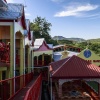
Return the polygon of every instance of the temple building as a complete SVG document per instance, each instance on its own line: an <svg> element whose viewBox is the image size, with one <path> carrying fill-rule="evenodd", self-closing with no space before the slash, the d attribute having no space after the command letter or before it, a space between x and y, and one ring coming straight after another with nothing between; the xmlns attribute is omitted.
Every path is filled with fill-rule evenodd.
<svg viewBox="0 0 100 100"><path fill-rule="evenodd" d="M25 41L26 37L28 37L28 41L32 40L31 39L31 33L29 27L30 29L30 26L28 22L25 18L24 7L22 4L10 3L5 2L7 1L1 0L0 3L0 80L10 78L15 76L22 75L24 74L26 69L25 66L26 66L25 63L25 50L26 46L25 45ZM31 44L32 43L28 44L30 46ZM27 49L26 51L28 52Z"/></svg>
<svg viewBox="0 0 100 100"><path fill-rule="evenodd" d="M92 63L100 67L100 56L99 56L92 51L93 50L87 49L85 49L81 51L78 55L78 57L79 57Z"/></svg>
<svg viewBox="0 0 100 100"><path fill-rule="evenodd" d="M47 66L51 61L52 63L53 55L53 47L50 47L46 42L44 38L38 38L40 39L35 39L33 50L34 50L34 64L35 68L37 65L38 67L43 66Z"/></svg>
<svg viewBox="0 0 100 100"><path fill-rule="evenodd" d="M96 100L100 100L100 79L99 81L100 75L100 68L97 66L85 60L74 55L75 56L70 57L54 62L50 63L49 68L50 74L51 90L51 98L53 98L55 100L93 100L91 99ZM98 91L96 92L92 89L88 83L88 81L93 81L97 83L98 83Z"/></svg>

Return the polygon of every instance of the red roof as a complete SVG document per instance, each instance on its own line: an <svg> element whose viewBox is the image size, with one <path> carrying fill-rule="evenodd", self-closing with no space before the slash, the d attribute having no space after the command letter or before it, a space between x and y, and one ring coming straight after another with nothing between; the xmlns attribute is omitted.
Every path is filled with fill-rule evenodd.
<svg viewBox="0 0 100 100"><path fill-rule="evenodd" d="M62 60L55 62L51 63L50 65L50 69L52 69L51 73L52 71L52 76L50 77L54 78L65 79L69 78L67 79L74 78L100 78L100 68L97 66L93 64L92 64L85 60L74 55L75 56L69 57L71 58L66 58Z"/></svg>
<svg viewBox="0 0 100 100"><path fill-rule="evenodd" d="M7 3L7 1L5 0L4 1Z"/></svg>

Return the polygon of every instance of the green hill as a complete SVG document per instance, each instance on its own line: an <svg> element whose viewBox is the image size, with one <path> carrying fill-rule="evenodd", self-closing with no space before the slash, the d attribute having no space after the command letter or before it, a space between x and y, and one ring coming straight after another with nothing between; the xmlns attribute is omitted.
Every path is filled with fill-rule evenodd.
<svg viewBox="0 0 100 100"><path fill-rule="evenodd" d="M87 42L96 43L100 43L100 38L96 39L91 39L87 40Z"/></svg>

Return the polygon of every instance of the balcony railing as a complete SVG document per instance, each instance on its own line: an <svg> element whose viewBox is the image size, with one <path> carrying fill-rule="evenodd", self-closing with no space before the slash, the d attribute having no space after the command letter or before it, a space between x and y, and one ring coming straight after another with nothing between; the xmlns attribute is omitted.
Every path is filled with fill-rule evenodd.
<svg viewBox="0 0 100 100"><path fill-rule="evenodd" d="M49 61L45 60L45 61L40 60L36 61L38 60L34 60L34 66L49 66L47 65L51 62L48 60Z"/></svg>
<svg viewBox="0 0 100 100"><path fill-rule="evenodd" d="M42 74L40 74L32 86L27 92L24 98L24 100L39 100L40 96L41 89L42 81Z"/></svg>
<svg viewBox="0 0 100 100"><path fill-rule="evenodd" d="M12 78L0 81L0 100L11 100L12 97L16 94L25 86L33 79L33 72L31 73L27 73L29 74L19 76Z"/></svg>

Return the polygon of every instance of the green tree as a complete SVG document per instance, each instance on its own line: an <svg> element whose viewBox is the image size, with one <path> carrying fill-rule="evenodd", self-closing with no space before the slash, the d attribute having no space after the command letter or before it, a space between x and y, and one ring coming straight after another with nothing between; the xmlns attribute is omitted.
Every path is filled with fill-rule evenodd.
<svg viewBox="0 0 100 100"><path fill-rule="evenodd" d="M48 22L45 18L37 17L36 19L35 17L35 21L34 19L32 24L31 22L31 30L35 31L34 32L34 36L37 38L41 37L41 35L49 35L50 27L52 26L51 23Z"/></svg>
<svg viewBox="0 0 100 100"><path fill-rule="evenodd" d="M49 28L53 25L52 24L48 22L45 18L37 17L32 21L34 22L30 24L31 28L32 32L33 30L34 38L45 38L45 39L47 43L51 43L55 45L58 43L50 37L52 36L49 34L49 33L51 29Z"/></svg>

